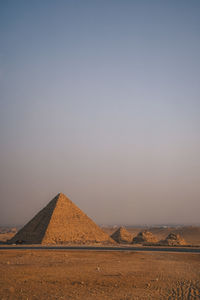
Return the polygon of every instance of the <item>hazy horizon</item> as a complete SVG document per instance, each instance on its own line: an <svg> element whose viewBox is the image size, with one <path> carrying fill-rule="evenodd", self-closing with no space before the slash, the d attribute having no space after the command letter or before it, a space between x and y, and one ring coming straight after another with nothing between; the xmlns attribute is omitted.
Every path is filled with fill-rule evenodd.
<svg viewBox="0 0 200 300"><path fill-rule="evenodd" d="M24 225L58 193L62 192L96 222L102 224L199 224L200 198L200 17L200 2L195 0L187 1L138 1L45 1L11 1L0 2L0 198L0 224Z"/></svg>

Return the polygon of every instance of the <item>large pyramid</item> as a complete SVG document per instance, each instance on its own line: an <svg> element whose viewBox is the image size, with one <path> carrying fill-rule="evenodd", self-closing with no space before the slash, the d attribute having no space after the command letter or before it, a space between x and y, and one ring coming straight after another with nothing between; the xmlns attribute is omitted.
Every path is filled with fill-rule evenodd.
<svg viewBox="0 0 200 300"><path fill-rule="evenodd" d="M111 236L112 239L119 243L131 243L133 238L131 233L127 231L124 227L121 227L117 229Z"/></svg>
<svg viewBox="0 0 200 300"><path fill-rule="evenodd" d="M70 200L63 194L59 193L56 197L51 200L46 207L45 207L35 215L35 217L26 224L10 241L12 243L37 244L83 244L106 243L114 243L114 241L104 232L84 213Z"/></svg>

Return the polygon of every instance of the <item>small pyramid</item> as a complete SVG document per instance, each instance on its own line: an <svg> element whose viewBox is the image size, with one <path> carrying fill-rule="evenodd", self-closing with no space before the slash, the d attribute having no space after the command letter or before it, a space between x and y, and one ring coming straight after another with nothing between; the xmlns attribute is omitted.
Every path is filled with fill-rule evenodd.
<svg viewBox="0 0 200 300"><path fill-rule="evenodd" d="M161 240L160 243L162 245L176 246L179 245L186 245L186 243L184 239L178 234L172 233L170 233L166 238L165 240Z"/></svg>
<svg viewBox="0 0 200 300"><path fill-rule="evenodd" d="M46 207L45 207L35 215L35 217L26 224L10 241L10 243L39 244L83 244L106 243L115 243L112 239L84 213L69 199L64 195L65 194L60 193L56 197L51 200Z"/></svg>
<svg viewBox="0 0 200 300"><path fill-rule="evenodd" d="M124 227L121 227L117 229L111 236L112 239L119 243L131 243L132 239L132 234L127 231Z"/></svg>
<svg viewBox="0 0 200 300"><path fill-rule="evenodd" d="M133 239L132 243L140 244L147 243L157 243L158 241L156 237L152 234L153 233L146 230L143 231L138 233L138 235L134 238Z"/></svg>

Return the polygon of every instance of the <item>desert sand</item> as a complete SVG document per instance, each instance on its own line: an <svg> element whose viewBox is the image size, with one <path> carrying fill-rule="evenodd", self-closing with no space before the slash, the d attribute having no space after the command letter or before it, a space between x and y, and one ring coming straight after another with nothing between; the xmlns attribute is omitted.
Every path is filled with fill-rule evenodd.
<svg viewBox="0 0 200 300"><path fill-rule="evenodd" d="M200 299L200 254L168 253L157 253L125 252L86 251L40 250L1 250L0 261L0 299L21 299L72 299L91 300L96 299L100 300L105 299L109 300L156 299Z"/></svg>

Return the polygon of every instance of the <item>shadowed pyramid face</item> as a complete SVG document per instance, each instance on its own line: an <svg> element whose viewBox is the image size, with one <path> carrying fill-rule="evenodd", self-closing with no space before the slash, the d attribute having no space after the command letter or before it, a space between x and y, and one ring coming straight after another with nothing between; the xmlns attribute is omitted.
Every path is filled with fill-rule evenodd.
<svg viewBox="0 0 200 300"><path fill-rule="evenodd" d="M59 193L54 199L50 201L48 205L44 208L28 223L11 239L12 244L18 241L29 244L76 244L99 243L113 243L113 240L105 233L84 213L70 200L63 194Z"/></svg>

